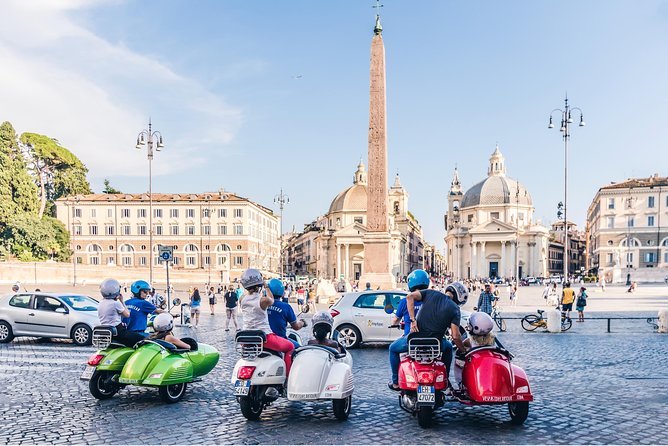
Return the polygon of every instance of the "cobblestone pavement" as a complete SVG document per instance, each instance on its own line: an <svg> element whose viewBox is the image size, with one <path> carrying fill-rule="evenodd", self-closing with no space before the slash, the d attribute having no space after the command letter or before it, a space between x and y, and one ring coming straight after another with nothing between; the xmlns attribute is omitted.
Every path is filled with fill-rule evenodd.
<svg viewBox="0 0 668 446"><path fill-rule="evenodd" d="M348 422L336 422L329 403L302 403L280 400L264 412L259 423L244 420L232 394L229 379L236 357L230 332L223 331L223 316L203 314L198 334L201 341L213 344L221 351L221 362L202 382L191 385L181 403L167 405L161 402L155 390L127 387L109 401L98 401L89 394L87 382L78 380L85 362L94 349L77 347L67 341L40 341L33 338L22 338L0 346L0 443L96 443L161 444L165 443L308 444L372 443L383 444L415 443L498 444L645 444L666 443L665 428L668 423L668 366L668 336L657 334L643 321L620 321L614 334L606 334L604 325L596 326L594 321L575 325L568 333L521 332L518 320L510 321L509 333L500 334L500 339L516 356L515 363L526 369L535 396L528 419L523 426L511 426L506 405L471 407L450 403L436 412L436 423L432 429L421 429L414 418L399 409L396 394L386 389L389 372L386 346L369 346L353 351L355 383L352 412Z"/></svg>

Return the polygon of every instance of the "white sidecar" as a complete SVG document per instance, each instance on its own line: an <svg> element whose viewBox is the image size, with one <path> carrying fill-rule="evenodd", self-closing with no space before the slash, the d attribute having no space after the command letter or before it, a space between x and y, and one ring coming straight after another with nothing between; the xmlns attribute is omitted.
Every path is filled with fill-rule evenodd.
<svg viewBox="0 0 668 446"><path fill-rule="evenodd" d="M348 417L351 409L352 395L354 388L352 374L352 358L347 352L341 353L330 347L318 345L308 345L296 349L293 355L293 361L287 385L287 395L289 400L298 401L332 400L334 413L337 419L345 421Z"/></svg>

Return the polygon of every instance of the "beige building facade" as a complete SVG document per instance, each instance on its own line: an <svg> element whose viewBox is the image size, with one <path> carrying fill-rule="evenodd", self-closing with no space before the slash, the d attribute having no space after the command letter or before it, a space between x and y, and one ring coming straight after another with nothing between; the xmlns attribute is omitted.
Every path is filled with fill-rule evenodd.
<svg viewBox="0 0 668 446"><path fill-rule="evenodd" d="M90 265L112 265L131 268L147 267L152 260L155 267L164 266L158 259L158 245L173 246L173 267L177 269L211 271L211 281L227 283L239 276L243 270L252 267L270 274L278 274L279 248L279 222L273 211L248 199L229 192L220 191L200 194L153 194L151 207L148 194L91 194L59 199L56 203L57 217L69 229L72 248L77 264ZM149 248L149 217L152 207L153 247Z"/></svg>

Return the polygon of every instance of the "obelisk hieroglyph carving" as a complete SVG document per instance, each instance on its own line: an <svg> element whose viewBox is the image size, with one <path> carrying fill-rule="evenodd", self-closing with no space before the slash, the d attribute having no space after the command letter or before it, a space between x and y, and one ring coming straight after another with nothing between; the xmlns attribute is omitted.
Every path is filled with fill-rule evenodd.
<svg viewBox="0 0 668 446"><path fill-rule="evenodd" d="M382 28L379 15L377 15L371 47L370 76L370 104L368 150L368 159L369 167L367 191L367 232L363 238L364 248L364 265L363 274L360 280L360 285L365 285L368 281L373 288L390 289L396 286L395 278L391 272L390 257L390 245L391 239L388 229L387 159L386 102L385 51L382 36Z"/></svg>

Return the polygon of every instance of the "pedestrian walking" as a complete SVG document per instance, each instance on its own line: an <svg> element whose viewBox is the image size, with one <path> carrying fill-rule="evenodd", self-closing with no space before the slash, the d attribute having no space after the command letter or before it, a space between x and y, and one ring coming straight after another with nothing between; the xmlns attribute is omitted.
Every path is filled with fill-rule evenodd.
<svg viewBox="0 0 668 446"><path fill-rule="evenodd" d="M564 285L564 288L562 292L561 305L562 316L570 318L570 311L572 311L573 302L575 301L575 294L574 289L570 288L571 284L567 281Z"/></svg>
<svg viewBox="0 0 668 446"><path fill-rule="evenodd" d="M211 313L209 314L214 315L215 312L216 296L213 285L209 289L208 296Z"/></svg>
<svg viewBox="0 0 668 446"><path fill-rule="evenodd" d="M190 297L190 302L191 322L194 322L195 329L198 327L200 311L201 303L201 297L199 291L196 286Z"/></svg>
<svg viewBox="0 0 668 446"><path fill-rule="evenodd" d="M553 282L551 285L548 296L547 300L547 304L549 307L553 307L558 309L559 305L559 301L556 282Z"/></svg>
<svg viewBox="0 0 668 446"><path fill-rule="evenodd" d="M602 275L599 276L599 281L602 293L603 292L605 292L605 277Z"/></svg>
<svg viewBox="0 0 668 446"><path fill-rule="evenodd" d="M512 306L516 306L518 297L518 294L517 285L513 285L511 288L510 293L510 299Z"/></svg>
<svg viewBox="0 0 668 446"><path fill-rule="evenodd" d="M587 296L585 287L581 287L576 302L576 309L578 312L578 322L584 322L584 310L587 304Z"/></svg>
<svg viewBox="0 0 668 446"><path fill-rule="evenodd" d="M497 298L491 291L491 284L486 282L484 289L481 293L478 300L477 307L477 311L485 313L491 315L493 307L496 305Z"/></svg>
<svg viewBox="0 0 668 446"><path fill-rule="evenodd" d="M236 316L237 310L238 300L237 294L231 286L230 286L225 293L224 296L226 308L226 316L225 331L229 331L229 327L230 319L232 319L236 330L239 330Z"/></svg>

